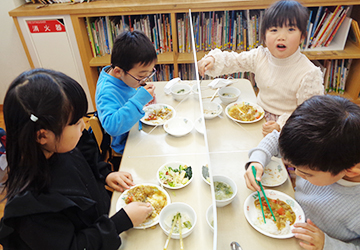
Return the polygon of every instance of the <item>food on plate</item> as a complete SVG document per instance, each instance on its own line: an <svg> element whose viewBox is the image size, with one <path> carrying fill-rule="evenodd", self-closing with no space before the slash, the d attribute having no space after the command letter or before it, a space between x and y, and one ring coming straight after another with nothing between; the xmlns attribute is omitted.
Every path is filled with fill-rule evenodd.
<svg viewBox="0 0 360 250"><path fill-rule="evenodd" d="M212 110L208 109L204 109L204 114L209 115L216 115L220 112L219 111L215 109L210 109Z"/></svg>
<svg viewBox="0 0 360 250"><path fill-rule="evenodd" d="M266 224L272 225L275 224L278 231L278 233L274 232L273 226L268 226L263 229L266 230L271 230L275 234L280 234L287 233L288 229L290 225L294 224L296 219L296 215L293 211L290 205L283 201L279 199L272 199L268 198L269 203L277 222L274 223L273 218L268 206L264 197L261 197L261 201L263 205L263 208L266 220ZM256 199L254 202L255 207L261 212L261 208L259 199ZM265 224L262 218L262 214L258 217L258 222L263 222L259 224ZM267 221L272 221L273 223L269 222ZM286 229L285 231L282 229Z"/></svg>
<svg viewBox="0 0 360 250"><path fill-rule="evenodd" d="M216 200L223 200L231 198L233 194L233 190L231 186L228 184L224 182L219 181L215 181L214 184L215 192L215 196Z"/></svg>
<svg viewBox="0 0 360 250"><path fill-rule="evenodd" d="M128 190L127 194L124 198L126 204L137 201L138 202L148 202L152 205L153 209L153 211L147 218L144 223L145 223L155 218L159 215L161 211L167 204L167 197L164 192L160 190L155 186L143 185L138 185L140 186L135 186L135 187Z"/></svg>
<svg viewBox="0 0 360 250"><path fill-rule="evenodd" d="M275 186L281 184L286 181L287 175L287 173L285 169L280 163L273 161L271 161L264 169L264 173L262 177L262 184L268 186Z"/></svg>
<svg viewBox="0 0 360 250"><path fill-rule="evenodd" d="M184 234L190 230L193 225L191 219L187 213L183 212L178 212L175 214L171 215L167 217L165 222L166 230L170 230L174 222L173 234L174 233L179 233L179 225L181 222L181 232Z"/></svg>
<svg viewBox="0 0 360 250"><path fill-rule="evenodd" d="M146 113L146 117L143 119L146 121L166 120L170 119L173 115L173 113L172 109L168 108L167 106L163 106L163 107L156 109L149 109Z"/></svg>
<svg viewBox="0 0 360 250"><path fill-rule="evenodd" d="M255 108L251 105L247 103L244 102L239 104L237 103L235 104L228 109L228 114L233 118L237 120L246 121L253 121L260 118L263 114L263 112L260 112Z"/></svg>
<svg viewBox="0 0 360 250"><path fill-rule="evenodd" d="M205 180L209 183L210 183L209 171L208 166L209 165L204 165L206 166L202 166L202 175Z"/></svg>
<svg viewBox="0 0 360 250"><path fill-rule="evenodd" d="M160 172L159 170L159 178L162 183L162 184L167 185L171 187L179 187L183 186L189 182L189 181L192 177L192 170L191 166L190 166L179 164L179 168L173 168L169 166L165 166Z"/></svg>

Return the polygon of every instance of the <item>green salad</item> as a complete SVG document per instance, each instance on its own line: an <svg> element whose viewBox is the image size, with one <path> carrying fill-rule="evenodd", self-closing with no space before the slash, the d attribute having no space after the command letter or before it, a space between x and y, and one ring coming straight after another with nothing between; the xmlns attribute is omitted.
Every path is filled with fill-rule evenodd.
<svg viewBox="0 0 360 250"><path fill-rule="evenodd" d="M165 166L160 172L159 170L159 178L162 183L171 187L180 187L184 185L189 182L189 181L192 177L192 170L191 166L183 165L179 165L179 167L177 168L173 168L169 166Z"/></svg>

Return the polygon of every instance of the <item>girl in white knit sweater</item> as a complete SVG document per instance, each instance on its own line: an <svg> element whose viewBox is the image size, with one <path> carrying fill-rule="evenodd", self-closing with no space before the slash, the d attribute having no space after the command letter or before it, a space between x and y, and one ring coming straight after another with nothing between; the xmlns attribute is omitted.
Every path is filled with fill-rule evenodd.
<svg viewBox="0 0 360 250"><path fill-rule="evenodd" d="M299 45L306 36L306 28L308 17L307 9L297 2L283 0L275 3L266 10L261 25L261 35L267 47L259 46L258 48L239 53L224 51L217 49L212 50L203 58L198 63L199 72L203 77L205 73L213 77L236 72L251 72L255 74L255 80L259 89L257 100L258 104L264 108L267 122L263 126L263 132L264 136L275 129L279 131L289 115L294 111L296 107L311 96L324 94L323 81L323 76L321 70L312 63L307 57L300 53Z"/></svg>

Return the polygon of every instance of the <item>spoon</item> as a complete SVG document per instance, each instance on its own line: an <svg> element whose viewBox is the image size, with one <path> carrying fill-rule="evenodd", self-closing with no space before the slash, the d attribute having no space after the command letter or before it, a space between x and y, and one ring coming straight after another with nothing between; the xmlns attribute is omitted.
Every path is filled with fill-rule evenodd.
<svg viewBox="0 0 360 250"><path fill-rule="evenodd" d="M242 250L241 246L238 244L240 243L238 243L234 241L230 243L231 249L232 250Z"/></svg>

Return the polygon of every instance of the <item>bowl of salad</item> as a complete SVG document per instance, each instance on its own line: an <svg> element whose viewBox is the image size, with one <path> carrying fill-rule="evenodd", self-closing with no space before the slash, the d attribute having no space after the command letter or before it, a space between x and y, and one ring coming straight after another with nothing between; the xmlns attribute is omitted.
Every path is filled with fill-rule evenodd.
<svg viewBox="0 0 360 250"><path fill-rule="evenodd" d="M160 184L164 187L171 189L179 189L189 185L193 178L192 177L192 167L183 162L177 161L175 162L170 162L163 165L158 169L157 174L157 178Z"/></svg>

